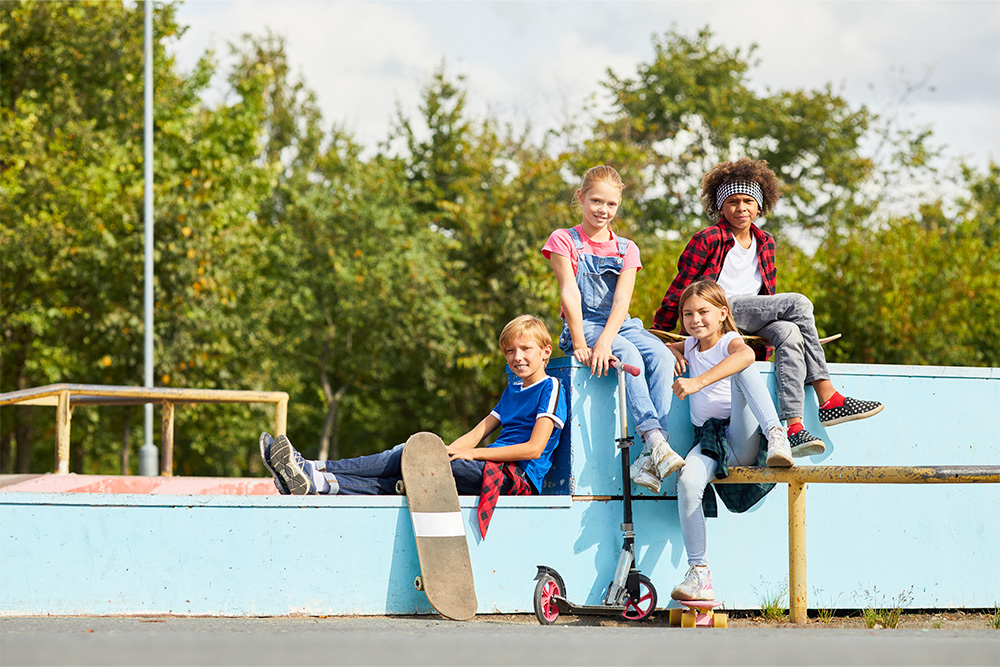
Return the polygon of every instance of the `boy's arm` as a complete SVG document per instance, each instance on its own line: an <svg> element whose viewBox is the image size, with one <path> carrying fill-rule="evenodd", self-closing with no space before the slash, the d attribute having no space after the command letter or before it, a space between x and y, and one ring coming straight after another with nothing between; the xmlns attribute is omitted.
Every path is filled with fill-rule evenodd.
<svg viewBox="0 0 1000 667"><path fill-rule="evenodd" d="M452 455L451 459L456 459L455 452L461 450L470 450L477 447L481 442L500 426L500 421L491 413L478 423L475 427L452 442L447 448L448 453Z"/></svg>
<svg viewBox="0 0 1000 667"><path fill-rule="evenodd" d="M541 416L536 421L530 437L527 442L511 445L494 447L464 448L453 448L455 443L448 448L451 460L460 459L505 462L515 462L536 459L540 457L555 427L555 423L551 417Z"/></svg>
<svg viewBox="0 0 1000 667"><path fill-rule="evenodd" d="M697 392L710 384L739 372L751 365L755 360L755 352L739 337L735 337L728 346L729 355L716 365L694 378L677 378L673 385L673 393L682 400L689 395Z"/></svg>

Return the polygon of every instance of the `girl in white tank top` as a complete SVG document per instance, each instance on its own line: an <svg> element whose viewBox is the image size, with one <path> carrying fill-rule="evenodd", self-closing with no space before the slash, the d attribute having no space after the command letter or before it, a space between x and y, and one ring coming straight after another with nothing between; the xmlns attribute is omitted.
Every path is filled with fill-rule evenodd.
<svg viewBox="0 0 1000 667"><path fill-rule="evenodd" d="M689 371L687 377L678 377L673 384L673 393L682 400L691 399L690 413L695 429L694 444L678 477L678 504L681 527L690 566L684 580L672 590L672 598L680 600L714 600L711 575L707 567L705 515L702 504L706 488L713 478L728 476L728 466L758 464L762 433L767 433L766 462L768 466L792 466L792 460L787 437L779 419L771 396L754 364L755 354L739 335L723 289L711 279L690 284L680 296L679 309L684 330L691 336L686 340L669 346L675 355L677 375ZM771 486L739 489L739 495L729 495L736 485L726 485L717 491L731 511L744 511L761 499Z"/></svg>

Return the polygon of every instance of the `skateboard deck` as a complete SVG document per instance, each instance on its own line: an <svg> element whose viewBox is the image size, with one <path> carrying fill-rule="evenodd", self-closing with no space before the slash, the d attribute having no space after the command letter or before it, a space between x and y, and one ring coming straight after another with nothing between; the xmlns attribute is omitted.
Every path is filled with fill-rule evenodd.
<svg viewBox="0 0 1000 667"><path fill-rule="evenodd" d="M692 601L678 600L677 602L687 608L682 609L674 608L670 609L670 625L674 627L708 627L727 628L728 615L724 612L714 610L724 604L720 601Z"/></svg>
<svg viewBox="0 0 1000 667"><path fill-rule="evenodd" d="M749 335L742 335L744 342L753 350L758 361L766 361L771 353L772 349L765 339L757 336ZM668 332L652 329L647 330L659 338L667 344L679 342L686 340L689 336L672 332ZM833 335L819 339L820 344L822 345L840 338L842 334L838 333Z"/></svg>
<svg viewBox="0 0 1000 667"><path fill-rule="evenodd" d="M460 507L457 490L444 443L436 434L421 432L410 437L404 447L401 464L404 487L414 531L421 574L415 581L416 587L426 593L429 602L441 615L454 620L468 620L474 616L478 607L463 516Z"/></svg>

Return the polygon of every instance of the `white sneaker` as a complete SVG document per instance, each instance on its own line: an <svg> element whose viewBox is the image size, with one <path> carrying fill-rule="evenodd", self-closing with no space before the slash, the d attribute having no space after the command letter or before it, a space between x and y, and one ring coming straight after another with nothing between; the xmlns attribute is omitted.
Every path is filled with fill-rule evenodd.
<svg viewBox="0 0 1000 667"><path fill-rule="evenodd" d="M653 472L654 468L649 452L642 451L630 467L630 478L633 483L646 489L654 493L659 494L661 485L659 477Z"/></svg>
<svg viewBox="0 0 1000 667"><path fill-rule="evenodd" d="M678 470L686 465L686 461L678 454L672 450L666 440L654 445L652 453L652 460L655 461L655 470L657 475L661 480L666 479L669 475Z"/></svg>
<svg viewBox="0 0 1000 667"><path fill-rule="evenodd" d="M711 574L706 566L691 566L687 572L684 580L671 591L671 598L675 600L715 600Z"/></svg>
<svg viewBox="0 0 1000 667"><path fill-rule="evenodd" d="M779 425L769 429L767 438L768 440L766 464L770 467L789 467L793 465L792 455L787 435L784 427Z"/></svg>

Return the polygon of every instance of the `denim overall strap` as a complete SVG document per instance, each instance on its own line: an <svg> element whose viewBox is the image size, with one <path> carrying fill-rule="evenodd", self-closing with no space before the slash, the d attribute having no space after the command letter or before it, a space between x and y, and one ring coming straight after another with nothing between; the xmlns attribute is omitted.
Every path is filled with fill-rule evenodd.
<svg viewBox="0 0 1000 667"><path fill-rule="evenodd" d="M618 239L618 256L604 257L582 252L583 246L578 232L574 227L570 232L575 245L579 242L576 277L581 296L582 317L586 321L605 323L610 314L618 278L623 267L625 252L628 243L627 239Z"/></svg>

